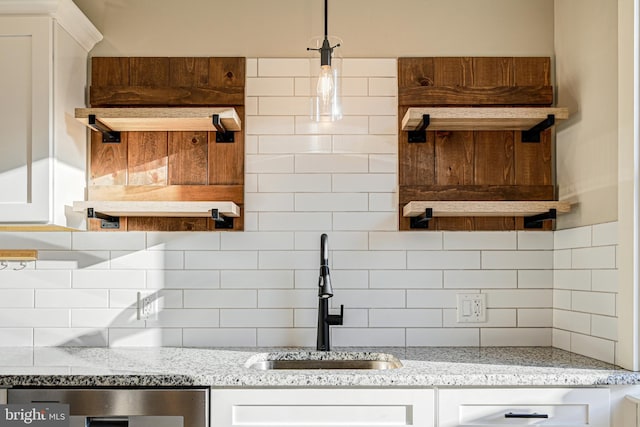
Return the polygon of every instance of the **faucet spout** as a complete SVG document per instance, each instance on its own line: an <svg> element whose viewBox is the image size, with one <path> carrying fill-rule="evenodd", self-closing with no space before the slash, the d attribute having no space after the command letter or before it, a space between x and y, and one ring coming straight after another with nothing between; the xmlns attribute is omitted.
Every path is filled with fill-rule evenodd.
<svg viewBox="0 0 640 427"><path fill-rule="evenodd" d="M342 325L343 321L343 304L341 306L339 315L333 315L329 314L329 306L328 301L333 295L329 268L328 237L326 234L321 234L320 269L318 288L318 295L319 299L318 312L317 344L316 349L319 351L330 351L330 325Z"/></svg>

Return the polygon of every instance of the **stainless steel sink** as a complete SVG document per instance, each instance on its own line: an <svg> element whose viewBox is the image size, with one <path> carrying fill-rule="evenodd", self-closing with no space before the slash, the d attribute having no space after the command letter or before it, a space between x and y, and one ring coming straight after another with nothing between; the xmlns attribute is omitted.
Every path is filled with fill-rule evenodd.
<svg viewBox="0 0 640 427"><path fill-rule="evenodd" d="M301 352L299 353L277 353L260 355L249 360L246 366L252 369L261 370L316 370L320 369L333 370L382 370L393 369L402 367L401 362L394 356L388 354L378 353L339 353L331 352L327 353L317 352Z"/></svg>

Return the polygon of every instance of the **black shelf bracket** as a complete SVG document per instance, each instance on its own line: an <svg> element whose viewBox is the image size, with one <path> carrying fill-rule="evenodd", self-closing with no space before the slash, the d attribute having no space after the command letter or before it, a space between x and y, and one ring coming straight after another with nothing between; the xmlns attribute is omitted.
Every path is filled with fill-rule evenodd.
<svg viewBox="0 0 640 427"><path fill-rule="evenodd" d="M429 222L433 217L433 208L426 208L424 214L410 218L410 229L429 229Z"/></svg>
<svg viewBox="0 0 640 427"><path fill-rule="evenodd" d="M427 139L426 136L426 130L430 123L430 114L423 114L423 118L421 124L414 130L408 132L408 143L425 143Z"/></svg>
<svg viewBox="0 0 640 427"><path fill-rule="evenodd" d="M524 228L529 229L538 229L542 228L543 222L547 220L555 220L557 216L557 209L549 209L549 211L544 213L526 217L524 217Z"/></svg>
<svg viewBox="0 0 640 427"><path fill-rule="evenodd" d="M121 136L119 131L114 131L104 124L98 120L94 114L88 114L88 126L92 129L101 133L102 135L102 143L121 143Z"/></svg>
<svg viewBox="0 0 640 427"><path fill-rule="evenodd" d="M235 133L232 131L228 131L223 125L220 120L220 116L217 114L212 114L212 123L216 130L216 142L221 143L230 143L235 142Z"/></svg>
<svg viewBox="0 0 640 427"><path fill-rule="evenodd" d="M522 142L533 143L540 143L540 133L545 130L551 127L555 124L555 114L549 114L546 119L534 126L530 130L522 131L521 140Z"/></svg>
<svg viewBox="0 0 640 427"><path fill-rule="evenodd" d="M115 217L98 212L96 212L94 208L87 208L87 218L92 218L101 219L101 229L120 229L120 222L119 217Z"/></svg>
<svg viewBox="0 0 640 427"><path fill-rule="evenodd" d="M234 223L234 219L231 217L227 217L220 213L218 209L211 209L211 216L215 223L215 229L233 229Z"/></svg>

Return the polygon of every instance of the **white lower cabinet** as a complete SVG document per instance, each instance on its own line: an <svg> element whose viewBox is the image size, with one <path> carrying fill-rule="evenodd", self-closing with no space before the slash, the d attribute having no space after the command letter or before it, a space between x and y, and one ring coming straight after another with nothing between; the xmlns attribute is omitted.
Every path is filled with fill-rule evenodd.
<svg viewBox="0 0 640 427"><path fill-rule="evenodd" d="M610 391L606 388L477 388L473 389L438 389L438 427L485 426L573 426L610 427Z"/></svg>
<svg viewBox="0 0 640 427"><path fill-rule="evenodd" d="M435 391L430 389L351 389L213 389L211 397L211 427L252 426L281 426L294 427L313 426L317 427L326 426L405 426L428 427L434 426L434 413Z"/></svg>

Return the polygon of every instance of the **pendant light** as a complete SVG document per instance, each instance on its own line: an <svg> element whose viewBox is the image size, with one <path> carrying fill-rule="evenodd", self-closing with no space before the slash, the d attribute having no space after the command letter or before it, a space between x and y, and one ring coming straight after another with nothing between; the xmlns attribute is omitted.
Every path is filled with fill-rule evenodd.
<svg viewBox="0 0 640 427"><path fill-rule="evenodd" d="M328 37L328 0L324 0L324 37L320 37L316 38L311 41L315 47L307 48L308 51L319 53L319 68L318 65L318 54L313 55L311 67L312 72L311 81L311 119L315 121L333 121L340 120L342 116L341 99L340 95L341 89L341 69L342 61L335 51L341 44L341 40L335 37Z"/></svg>

